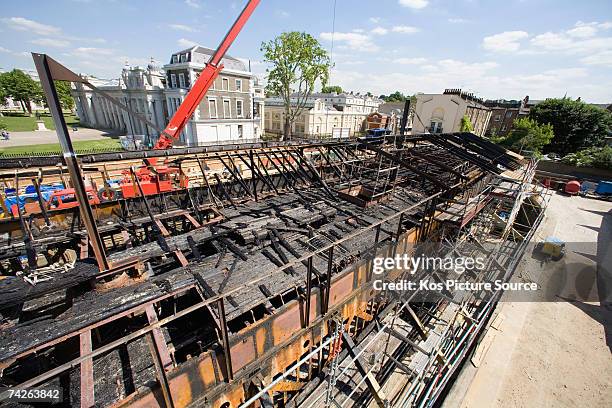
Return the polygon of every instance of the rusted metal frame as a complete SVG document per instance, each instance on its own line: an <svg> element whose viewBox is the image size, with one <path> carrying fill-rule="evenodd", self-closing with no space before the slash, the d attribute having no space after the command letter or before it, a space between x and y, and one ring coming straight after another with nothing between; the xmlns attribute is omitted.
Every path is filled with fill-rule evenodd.
<svg viewBox="0 0 612 408"><path fill-rule="evenodd" d="M352 359L357 369L363 378L371 394L379 407L384 408L388 406L388 402L386 397L379 384L373 375L361 361L353 341L349 334L346 332L342 332L342 336L344 345Z"/></svg>
<svg viewBox="0 0 612 408"><path fill-rule="evenodd" d="M279 194L278 187L279 189L280 183L280 177L278 180L275 186L274 181L273 179L269 173L266 166L264 165L262 161L259 152L257 155L257 159L259 163L259 167L262 168L266 176L270 182L274 189L277 194Z"/></svg>
<svg viewBox="0 0 612 408"><path fill-rule="evenodd" d="M274 152L270 152L276 157L276 153L279 153L281 156L280 164L286 169L287 167L290 168L290 171L287 171L290 176L296 180L296 186L301 180L303 183L304 179L300 174L299 171L287 160L286 156L283 155L282 151L272 151ZM306 181L309 182L308 178L306 178ZM285 163L286 161L286 165L285 167Z"/></svg>
<svg viewBox="0 0 612 408"><path fill-rule="evenodd" d="M416 156L445 170L453 174L462 179L467 179L467 176L457 171L453 168L449 166L442 162L440 157L433 158L420 152L416 149L410 149L406 151L411 155Z"/></svg>
<svg viewBox="0 0 612 408"><path fill-rule="evenodd" d="M160 328L155 328L151 331L153 338L155 346L164 370L167 370L173 366L173 362L165 340L162 332ZM157 314L154 309L153 304L150 304L145 307L146 316L149 324L155 323L159 320Z"/></svg>
<svg viewBox="0 0 612 408"><path fill-rule="evenodd" d="M306 291L306 304L304 321L305 323L305 327L309 327L310 323L311 297L312 279L312 264L313 256L310 256L307 260L307 268Z"/></svg>
<svg viewBox="0 0 612 408"><path fill-rule="evenodd" d="M226 189L224 185L219 176L215 173L213 175L215 179L217 182L217 186L221 189L223 193L228 199L231 205L235 208L237 208L235 203L228 191Z"/></svg>
<svg viewBox="0 0 612 408"><path fill-rule="evenodd" d="M270 188L274 190L275 190L274 186L271 185L259 171L255 166L253 166L246 160L244 158L241 154L237 153L236 154L241 161L248 167L251 172L251 175L252 179L256 179L255 178L259 179L266 185Z"/></svg>
<svg viewBox="0 0 612 408"><path fill-rule="evenodd" d="M334 246L332 246L328 249L327 260L327 269L325 289L325 296L324 301L322 307L322 315L325 315L329 309L330 298L331 288L332 272L333 266L333 260Z"/></svg>
<svg viewBox="0 0 612 408"><path fill-rule="evenodd" d="M257 180L251 173L251 179L253 187L253 191L255 196L255 200L256 202L258 201L257 190ZM253 150L250 150L249 153L251 166L254 168L255 168L255 164L254 159ZM273 184L272 187L274 187Z"/></svg>
<svg viewBox="0 0 612 408"><path fill-rule="evenodd" d="M228 170L234 179L239 182L244 191L252 197L256 197L253 192L250 191L241 175L235 172L223 159L219 154L216 154L216 156L227 170ZM233 166L233 162L232 160L232 164Z"/></svg>
<svg viewBox="0 0 612 408"><path fill-rule="evenodd" d="M332 163L328 156L328 154L326 154L321 150L319 146L316 147L320 154L325 160L339 178L341 180L343 179L343 175L342 171L339 167Z"/></svg>
<svg viewBox="0 0 612 408"><path fill-rule="evenodd" d="M234 288L222 294L218 294L180 311L149 326L115 341L94 351L90 356L94 357L128 341L135 339L147 333L156 327L160 327L174 320L231 295L271 277L276 274L307 259L311 256L319 254L342 242L356 237L362 234L364 230L376 227L400 215L396 213L381 220L377 223L363 229L356 230L337 241L322 247L270 272ZM19 358L46 347L56 344L82 332L109 322L142 309L149 303L154 303L191 289L196 285L190 285L177 291L166 294L137 307L120 313L89 326L27 350L14 357ZM80 363L83 356L62 365L40 376L18 385L24 387L34 385ZM403 210L401 214L411 210L434 197L439 196L443 192L439 192L422 200Z"/></svg>
<svg viewBox="0 0 612 408"><path fill-rule="evenodd" d="M172 397L168 380L159 351L157 347L155 342L155 338L152 331L146 335L146 340L148 344L150 352L152 356L155 368L157 380L159 381L165 404L166 408L174 408Z"/></svg>
<svg viewBox="0 0 612 408"><path fill-rule="evenodd" d="M88 233L99 269L102 271L109 269L110 265L107 259L104 245L100 237L81 173L63 114L53 79L63 79L61 78L56 78L52 73L51 65L54 65L55 72L57 72L56 65L60 65L45 54L32 53L34 61L39 77L41 85L46 95L47 103L55 124L57 133L63 153L64 161L69 171L71 182L75 191L75 196L79 204L79 211L83 222ZM73 75L78 79L79 77L69 71L69 73Z"/></svg>
<svg viewBox="0 0 612 408"><path fill-rule="evenodd" d="M229 342L229 336L227 326L224 304L224 298L220 297L217 301L218 315L219 323L221 331L223 349L224 351L224 358L227 378L227 382L231 382L233 379L233 370L231 358L231 350Z"/></svg>
<svg viewBox="0 0 612 408"><path fill-rule="evenodd" d="M296 190L295 183L287 177L286 170L283 165L283 169L282 171L266 151L263 151L263 153L266 157L272 164L273 166L281 176L284 180L286 185L295 190Z"/></svg>
<svg viewBox="0 0 612 408"><path fill-rule="evenodd" d="M147 305L152 304L188 291L194 287L195 283L184 288L170 292L142 304L118 313L114 315L49 341L43 343L23 351L12 358L18 359L48 347L54 346L73 337L94 329L111 322L131 314L137 314L144 311ZM185 314L181 312L176 315L163 319L151 326L151 328L159 327ZM71 368L79 364L84 360L83 355L78 359L64 364L65 369ZM132 335L125 336L125 342L119 340L115 342L117 346L137 338L149 330L145 330L139 336L131 337ZM93 351L90 357L94 357L102 353L111 349L104 346ZM36 382L31 382L37 378L22 383L28 386L32 385L51 377L47 376ZM65 370L61 370L57 373L60 373Z"/></svg>
<svg viewBox="0 0 612 408"><path fill-rule="evenodd" d="M80 407L85 408L89 408L94 407L95 403L94 388L93 358L87 358L80 363ZM81 333L79 337L80 349L80 356L87 355L92 352L92 345L91 332L89 329L88 331Z"/></svg>
<svg viewBox="0 0 612 408"><path fill-rule="evenodd" d="M201 161L199 156L196 155L196 160L199 166L202 173L202 177L206 186L208 190L209 198L214 207L217 207L217 200L212 190L212 188L206 176L204 166Z"/></svg>
<svg viewBox="0 0 612 408"><path fill-rule="evenodd" d="M296 160L296 158L292 155L291 150L289 147L285 150L285 152L295 163L295 169L291 162L292 161L288 161L288 165L293 169L294 168L298 177L301 173L301 178L305 180L310 183L311 181L312 183L312 177L308 175L301 160Z"/></svg>
<svg viewBox="0 0 612 408"><path fill-rule="evenodd" d="M301 152L295 151L296 155L301 158L304 163L310 170L314 176L320 183L323 187L324 189L332 199L336 199L336 195L334 193L323 179L316 169L312 165ZM291 153L289 153L292 157Z"/></svg>
<svg viewBox="0 0 612 408"><path fill-rule="evenodd" d="M366 149L375 152L404 167L415 173L421 177L428 180L434 184L439 188L445 190L449 188L447 185L435 177L413 166L405 160L399 158L392 154L372 145L372 144L363 141L359 144Z"/></svg>

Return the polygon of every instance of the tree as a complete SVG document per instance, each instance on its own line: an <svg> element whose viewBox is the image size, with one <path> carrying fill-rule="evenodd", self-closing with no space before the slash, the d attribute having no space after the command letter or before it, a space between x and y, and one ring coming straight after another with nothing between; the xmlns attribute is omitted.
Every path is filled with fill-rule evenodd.
<svg viewBox="0 0 612 408"><path fill-rule="evenodd" d="M21 103L24 110L31 114L32 112L31 102L42 102L42 90L39 83L34 80L22 71L17 69L11 71L0 75L0 86L3 90L6 96L11 97L12 99Z"/></svg>
<svg viewBox="0 0 612 408"><path fill-rule="evenodd" d="M554 137L551 143L544 148L545 153L552 152L564 155L586 148L603 145L604 139L612 130L612 114L605 110L585 103L578 100L574 101L568 98L560 98L558 99L549 99L531 108L529 117L541 124L549 123L553 127Z"/></svg>
<svg viewBox="0 0 612 408"><path fill-rule="evenodd" d="M286 32L267 42L262 43L261 50L264 54L264 61L273 65L267 70L268 76L267 91L271 94L280 96L284 102L285 114L284 133L285 137L290 138L292 124L302 112L317 80L321 82L322 86L326 86L329 75L330 61L326 51L317 40L307 33L295 32ZM295 98L291 97L295 92Z"/></svg>
<svg viewBox="0 0 612 408"><path fill-rule="evenodd" d="M466 115L464 115L461 120L460 127L460 132L472 132L473 128L470 120L468 116Z"/></svg>
<svg viewBox="0 0 612 408"><path fill-rule="evenodd" d="M552 125L548 124L541 125L533 119L527 118L520 118L514 120L512 129L506 138L501 140L501 144L520 153L524 151L530 151L536 154L540 154L545 146L550 143L554 136Z"/></svg>
<svg viewBox="0 0 612 408"><path fill-rule="evenodd" d="M402 92L398 91L397 91L387 96L383 95L380 96L381 100L382 99L386 102L402 102L406 100L408 98Z"/></svg>
<svg viewBox="0 0 612 408"><path fill-rule="evenodd" d="M70 82L66 81L54 81L58 96L62 109L70 110L72 111L74 107L75 103L73 98L71 94Z"/></svg>
<svg viewBox="0 0 612 408"><path fill-rule="evenodd" d="M343 89L339 86L337 85L333 85L335 86L323 86L321 92L324 93L334 93L339 94L343 93Z"/></svg>

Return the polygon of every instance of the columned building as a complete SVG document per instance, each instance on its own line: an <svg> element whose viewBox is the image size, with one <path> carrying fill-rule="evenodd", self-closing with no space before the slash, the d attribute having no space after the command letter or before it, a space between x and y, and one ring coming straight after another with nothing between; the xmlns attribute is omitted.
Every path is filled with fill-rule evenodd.
<svg viewBox="0 0 612 408"><path fill-rule="evenodd" d="M141 115L161 129L165 128L167 119L167 109L165 105L164 88L164 75L159 66L152 60L146 69L138 66L134 67L124 66L119 80L101 80L94 78L87 78L93 85ZM119 108L84 85L76 83L73 92L78 116L82 124L95 128L109 129L122 133L137 135L142 135L146 144L154 144L158 136L158 132Z"/></svg>
<svg viewBox="0 0 612 408"><path fill-rule="evenodd" d="M222 61L224 67L186 125L176 145L194 145L245 139L259 138L263 132L264 95L263 89L255 75L248 71L244 63L236 58L225 56ZM88 78L92 84L127 106L135 112L144 116L159 128L163 130L182 102L214 51L200 46L195 46L172 55L168 64L161 67L152 60L146 68L125 66L119 80L103 80ZM122 133L141 136L146 145L154 145L159 135L157 131L117 107L82 84L75 84L73 90L78 117L85 126L112 130Z"/></svg>
<svg viewBox="0 0 612 408"><path fill-rule="evenodd" d="M339 94L331 93L314 93L306 100L303 112L298 116L292 125L292 134L299 135L331 135L352 136L364 130L367 116L377 110L382 101L378 98L362 95L346 93ZM283 99L279 97L270 97L265 100L266 111L265 116L265 126L266 132L280 134L284 132L285 112L285 107ZM295 108L298 103L298 94L291 96L291 102Z"/></svg>

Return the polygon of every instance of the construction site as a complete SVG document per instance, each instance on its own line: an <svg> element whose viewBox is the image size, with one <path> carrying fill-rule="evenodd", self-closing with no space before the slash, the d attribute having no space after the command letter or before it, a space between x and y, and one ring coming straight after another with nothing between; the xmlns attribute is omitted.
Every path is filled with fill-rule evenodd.
<svg viewBox="0 0 612 408"><path fill-rule="evenodd" d="M380 290L375 282L446 281L448 272L429 267L410 272L396 267L385 269L382 277L373 271L374 260L399 256L478 257L486 260L483 269L461 276L467 282L510 282L544 217L553 192L536 180L536 159L520 156L471 133L408 134L404 131L376 138L332 138L317 140L253 141L181 148L172 144L223 66L222 57L257 3L250 1L165 129L160 129L46 54L32 54L56 125L63 155L0 158L0 179L12 197L3 196L0 223L0 384L11 389L53 389L61 392L54 406L95 407L414 407L441 406L480 339L491 325L504 290ZM52 81L60 79L85 86L161 134L154 149L75 155ZM0 406L42 406L15 402L0 392Z"/></svg>

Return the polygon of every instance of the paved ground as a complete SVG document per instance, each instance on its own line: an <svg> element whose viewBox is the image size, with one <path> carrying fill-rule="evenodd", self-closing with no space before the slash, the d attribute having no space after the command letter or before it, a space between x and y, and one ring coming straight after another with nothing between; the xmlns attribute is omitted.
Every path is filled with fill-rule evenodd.
<svg viewBox="0 0 612 408"><path fill-rule="evenodd" d="M609 407L612 401L612 306L602 306L600 300L606 298L610 301L612 257L612 203L584 198L553 195L544 221L537 233L537 240L554 234L567 242L581 243L568 250L564 265L572 265L568 274L581 273L582 281L594 287L587 302L568 300L580 292L566 289L557 291L569 301L561 299L557 302L543 302L541 292L533 296L533 302L502 303L498 309L504 319L498 331L490 328L491 335L488 350L476 369L471 362L467 363L444 403L446 407ZM528 253L521 262L514 279L532 280L540 283L550 279L546 275L549 271Z"/></svg>
<svg viewBox="0 0 612 408"><path fill-rule="evenodd" d="M29 131L25 132L10 132L10 140L0 140L0 148L7 147L42 144L59 143L57 135L55 131ZM73 141L84 140L98 140L110 135L107 131L85 128L79 128L78 132L70 130L70 136Z"/></svg>

